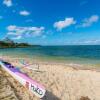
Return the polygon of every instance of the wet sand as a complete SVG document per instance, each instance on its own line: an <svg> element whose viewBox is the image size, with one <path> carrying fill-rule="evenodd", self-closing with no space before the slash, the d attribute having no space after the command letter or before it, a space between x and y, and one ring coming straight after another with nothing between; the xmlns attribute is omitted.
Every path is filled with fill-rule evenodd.
<svg viewBox="0 0 100 100"><path fill-rule="evenodd" d="M71 65L53 64L45 64L39 63L39 69L36 68L36 66L32 65L27 68L23 67L24 66L20 63L11 61L13 65L18 66L21 70L29 75L32 79L36 80L40 83L44 85L47 91L46 95L42 100L82 100L79 98L83 97L87 97L90 98L85 100L99 100L100 100L100 72L96 70L92 69L86 69L88 70L78 68L74 65L69 66ZM39 100L41 99L37 98L34 94L32 94L18 82L14 79L2 69L0 69L0 100ZM30 67L34 69L33 70L29 69ZM5 88L8 86L10 88ZM84 100L86 99L82 99Z"/></svg>

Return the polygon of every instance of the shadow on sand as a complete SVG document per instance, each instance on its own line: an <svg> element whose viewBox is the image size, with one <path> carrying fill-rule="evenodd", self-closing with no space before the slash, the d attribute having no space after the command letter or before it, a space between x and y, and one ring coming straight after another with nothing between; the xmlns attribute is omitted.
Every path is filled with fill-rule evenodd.
<svg viewBox="0 0 100 100"><path fill-rule="evenodd" d="M61 100L53 94L51 92L47 91L46 94L46 96L43 96L45 97L40 100Z"/></svg>

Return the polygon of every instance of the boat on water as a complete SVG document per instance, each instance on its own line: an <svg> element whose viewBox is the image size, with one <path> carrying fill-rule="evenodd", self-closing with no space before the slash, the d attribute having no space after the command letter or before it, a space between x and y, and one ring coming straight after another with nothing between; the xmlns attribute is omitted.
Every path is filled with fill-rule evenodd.
<svg viewBox="0 0 100 100"><path fill-rule="evenodd" d="M13 77L18 81L25 87L30 91L40 98L43 98L45 96L46 90L44 86L40 84L36 81L32 79L27 75L24 73L19 70L21 69L19 69L7 62L0 60L0 63L1 67L5 69L5 71L6 71Z"/></svg>

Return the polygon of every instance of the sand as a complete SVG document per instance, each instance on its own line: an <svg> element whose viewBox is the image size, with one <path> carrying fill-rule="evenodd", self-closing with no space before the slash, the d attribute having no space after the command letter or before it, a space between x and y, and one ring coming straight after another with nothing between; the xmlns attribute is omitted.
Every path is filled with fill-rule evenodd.
<svg viewBox="0 0 100 100"><path fill-rule="evenodd" d="M0 100L18 100L18 98L14 91L14 90L11 86L11 85L4 74L3 75L2 71L0 67Z"/></svg>
<svg viewBox="0 0 100 100"><path fill-rule="evenodd" d="M40 83L44 85L47 91L46 95L42 100L100 100L100 73L98 69L98 71L94 69L85 69L77 67L77 65L58 64L44 63L38 63L39 66L36 65L27 66L30 68L30 67L34 69L33 70L23 67L23 65L22 64L15 61L15 62L10 59L13 65L17 66L24 72L28 74L31 78L36 80ZM40 99L33 94L31 93L18 82L14 79L2 69L0 69L0 100L40 100ZM90 99L79 99L82 97L87 97ZM39 67L39 70L38 68Z"/></svg>

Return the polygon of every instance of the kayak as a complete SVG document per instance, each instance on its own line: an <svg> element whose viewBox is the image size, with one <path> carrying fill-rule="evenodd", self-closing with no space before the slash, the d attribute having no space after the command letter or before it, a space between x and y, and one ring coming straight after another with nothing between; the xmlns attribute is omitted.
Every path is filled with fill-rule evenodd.
<svg viewBox="0 0 100 100"><path fill-rule="evenodd" d="M5 71L6 71L13 77L18 81L25 87L30 91L40 98L43 98L45 96L46 90L44 86L40 84L36 81L32 79L27 75L24 73L19 70L21 69L16 68L16 67L11 65L10 63L0 60L0 63L1 67L5 69Z"/></svg>

